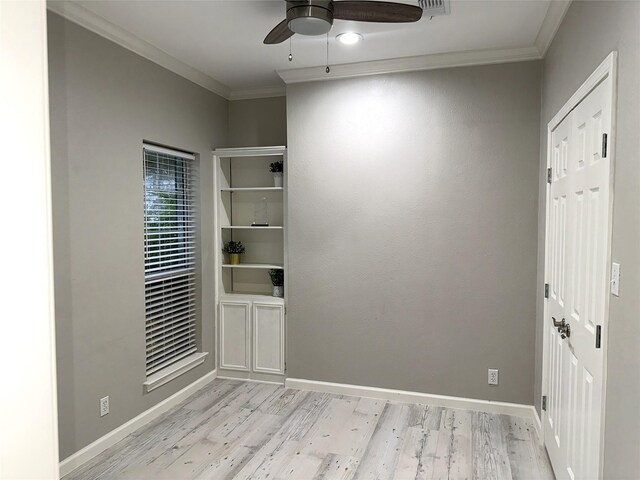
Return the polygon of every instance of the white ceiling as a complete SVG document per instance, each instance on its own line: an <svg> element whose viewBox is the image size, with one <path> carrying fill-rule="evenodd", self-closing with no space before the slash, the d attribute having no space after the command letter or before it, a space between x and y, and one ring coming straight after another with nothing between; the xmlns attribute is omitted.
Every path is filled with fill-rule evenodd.
<svg viewBox="0 0 640 480"><path fill-rule="evenodd" d="M233 91L281 87L283 83L276 71L326 65L326 37L293 36L292 43L294 61L288 62L289 42L278 45L263 45L262 40L272 27L285 17L285 4L283 0L177 1L82 0L74 3L85 8L84 14L96 16L144 41L198 71L216 80ZM516 49L535 45L551 2L547 0L451 0L451 15L424 19L414 24L379 24L336 21L330 33L329 60L332 65L415 56L490 49ZM343 31L358 31L365 39L355 46L341 45L334 37Z"/></svg>

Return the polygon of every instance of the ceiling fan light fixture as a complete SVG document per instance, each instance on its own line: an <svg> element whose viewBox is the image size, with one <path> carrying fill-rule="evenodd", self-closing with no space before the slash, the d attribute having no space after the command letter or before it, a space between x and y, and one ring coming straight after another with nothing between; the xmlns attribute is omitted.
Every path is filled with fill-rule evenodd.
<svg viewBox="0 0 640 480"><path fill-rule="evenodd" d="M289 28L292 32L309 36L313 36L326 34L331 28L332 24L325 20L311 17L301 17L291 20L289 23Z"/></svg>
<svg viewBox="0 0 640 480"><path fill-rule="evenodd" d="M356 32L345 32L336 36L337 40L346 45L351 45L355 44L359 42L363 39L362 35Z"/></svg>
<svg viewBox="0 0 640 480"><path fill-rule="evenodd" d="M422 16L423 10L419 6L389 1L363 0L343 0L339 1L327 0L286 0L286 18L276 25L267 35L263 41L264 44L270 45L282 43L296 33L304 35L317 36L327 34L332 26L334 19L361 22L392 23L407 23L419 21Z"/></svg>
<svg viewBox="0 0 640 480"><path fill-rule="evenodd" d="M333 22L333 14L331 10L322 6L310 5L297 5L287 9L287 14L288 26L291 31L299 34L313 36L326 34L331 29Z"/></svg>

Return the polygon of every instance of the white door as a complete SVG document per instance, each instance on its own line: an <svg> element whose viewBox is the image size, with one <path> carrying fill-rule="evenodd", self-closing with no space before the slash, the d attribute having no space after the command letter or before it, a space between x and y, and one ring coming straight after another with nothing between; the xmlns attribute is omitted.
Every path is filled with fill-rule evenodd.
<svg viewBox="0 0 640 480"><path fill-rule="evenodd" d="M259 303L253 303L254 335L253 371L257 372L283 374L284 372L284 306L275 304Z"/></svg>
<svg viewBox="0 0 640 480"><path fill-rule="evenodd" d="M240 371L250 371L251 339L250 302L238 301L220 301L220 367L226 369Z"/></svg>
<svg viewBox="0 0 640 480"><path fill-rule="evenodd" d="M597 479L600 473L604 361L603 348L608 312L608 267L610 258L611 166L609 155L605 153L604 134L611 138L611 75L607 75L552 131L550 155L551 177L547 225L546 280L549 285L549 297L544 320L547 409L543 416L545 442L557 479Z"/></svg>

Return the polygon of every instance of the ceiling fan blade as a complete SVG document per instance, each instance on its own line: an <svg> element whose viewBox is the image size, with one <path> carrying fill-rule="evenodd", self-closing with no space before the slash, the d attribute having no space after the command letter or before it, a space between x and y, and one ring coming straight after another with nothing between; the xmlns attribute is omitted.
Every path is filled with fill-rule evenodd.
<svg viewBox="0 0 640 480"><path fill-rule="evenodd" d="M392 2L359 0L345 0L333 2L333 14L335 19L368 22L395 23L405 23L418 21L422 16L422 9L417 6Z"/></svg>
<svg viewBox="0 0 640 480"><path fill-rule="evenodd" d="M288 27L288 21L289 20L285 19L273 28L265 38L263 42L265 44L277 44L281 43L291 37L294 33Z"/></svg>

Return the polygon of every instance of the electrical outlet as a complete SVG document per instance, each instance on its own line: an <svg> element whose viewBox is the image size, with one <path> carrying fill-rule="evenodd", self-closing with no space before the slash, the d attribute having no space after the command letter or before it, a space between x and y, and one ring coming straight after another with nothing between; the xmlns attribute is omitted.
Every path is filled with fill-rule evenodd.
<svg viewBox="0 0 640 480"><path fill-rule="evenodd" d="M108 414L109 412L109 396L107 396L100 399L100 416L102 417Z"/></svg>
<svg viewBox="0 0 640 480"><path fill-rule="evenodd" d="M488 384L491 385L498 385L498 369L488 369Z"/></svg>

